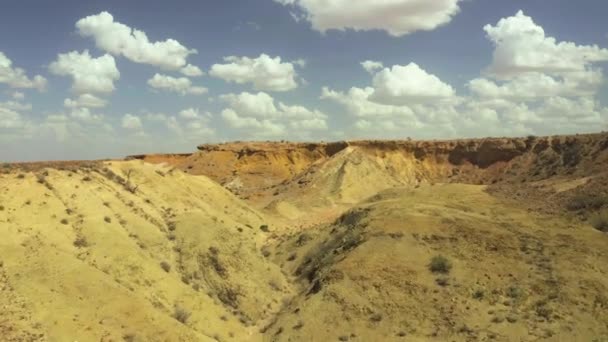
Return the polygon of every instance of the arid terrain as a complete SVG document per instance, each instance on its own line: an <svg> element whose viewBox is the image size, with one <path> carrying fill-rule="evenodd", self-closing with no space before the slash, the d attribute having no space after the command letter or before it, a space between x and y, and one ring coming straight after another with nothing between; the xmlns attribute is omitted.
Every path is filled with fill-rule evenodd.
<svg viewBox="0 0 608 342"><path fill-rule="evenodd" d="M119 160L0 164L0 341L608 341L608 133L586 135L441 141L356 141L325 143L243 142L199 146L192 154L138 155Z"/></svg>

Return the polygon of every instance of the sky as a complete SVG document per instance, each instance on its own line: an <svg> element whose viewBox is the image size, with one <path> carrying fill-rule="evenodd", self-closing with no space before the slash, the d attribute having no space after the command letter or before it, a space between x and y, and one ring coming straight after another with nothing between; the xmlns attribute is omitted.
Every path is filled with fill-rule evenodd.
<svg viewBox="0 0 608 342"><path fill-rule="evenodd" d="M114 158L143 153L192 152L198 144L231 141L263 140L330 141L356 139L445 139L473 137L572 134L608 130L608 91L603 70L608 66L608 2L595 0L511 0L230 0L216 1L188 0L162 1L4 0L0 16L0 161L60 160Z"/></svg>

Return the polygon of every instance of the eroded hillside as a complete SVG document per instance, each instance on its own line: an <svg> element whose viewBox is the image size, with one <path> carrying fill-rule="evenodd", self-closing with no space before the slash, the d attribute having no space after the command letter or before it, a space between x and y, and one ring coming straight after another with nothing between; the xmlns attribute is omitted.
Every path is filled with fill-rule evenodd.
<svg viewBox="0 0 608 342"><path fill-rule="evenodd" d="M40 169L35 172L11 173L0 176L0 225L3 238L0 242L0 281L2 313L0 320L0 335L7 341L123 340L154 341L211 341L220 339L255 340L259 333L254 326L280 307L283 294L289 292L286 280L279 267L265 259L259 247L264 239L260 226L270 224L259 213L204 176L187 176L178 170L135 162L110 162L91 167L70 170Z"/></svg>
<svg viewBox="0 0 608 342"><path fill-rule="evenodd" d="M46 163L5 165L0 176L0 273L0 335L11 341L62 341L66 340L139 341L608 341L608 191L608 134L448 141L365 141L326 143L235 143L199 146L198 153L136 156L129 161Z"/></svg>

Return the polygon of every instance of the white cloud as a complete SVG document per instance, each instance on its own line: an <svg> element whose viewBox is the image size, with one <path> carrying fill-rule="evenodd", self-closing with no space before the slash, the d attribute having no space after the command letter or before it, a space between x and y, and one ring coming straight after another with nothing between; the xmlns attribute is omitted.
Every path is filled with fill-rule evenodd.
<svg viewBox="0 0 608 342"><path fill-rule="evenodd" d="M200 95L204 94L208 92L207 88L197 86L193 86L191 80L185 77L181 77L177 78L170 76L156 73L152 78L148 80L147 84L153 88L162 90L170 92L174 92L179 94L183 96L186 95Z"/></svg>
<svg viewBox="0 0 608 342"><path fill-rule="evenodd" d="M131 114L125 114L122 118L122 128L134 131L141 131L143 128L143 126L140 118Z"/></svg>
<svg viewBox="0 0 608 342"><path fill-rule="evenodd" d="M85 93L80 95L77 99L64 99L64 106L68 108L75 108L79 107L92 108L102 108L107 105L107 101L98 97L94 95Z"/></svg>
<svg viewBox="0 0 608 342"><path fill-rule="evenodd" d="M367 60L365 61L360 63L363 68L369 73L372 73L379 69L381 69L384 67L383 63L376 61Z"/></svg>
<svg viewBox="0 0 608 342"><path fill-rule="evenodd" d="M100 122L104 120L104 119L103 115L92 113L90 109L85 107L74 107L71 109L70 116L71 118L85 122Z"/></svg>
<svg viewBox="0 0 608 342"><path fill-rule="evenodd" d="M299 137L309 136L312 131L327 130L327 116L323 113L317 110L310 110L302 106L292 106L279 102L277 107L273 98L268 94L261 92L254 94L245 92L240 94L229 94L221 96L220 99L229 104L229 107L223 110L221 114L222 118L230 127L241 130L243 134L255 137L265 137L265 138L282 136Z"/></svg>
<svg viewBox="0 0 608 342"><path fill-rule="evenodd" d="M13 67L12 62L4 53L0 51L0 83L8 84L9 87L14 88L21 88L25 89L29 88L33 88L41 91L45 89L48 81L43 77L39 75L34 76L32 79L28 78L24 69Z"/></svg>
<svg viewBox="0 0 608 342"><path fill-rule="evenodd" d="M353 29L358 31L383 30L394 36L402 36L418 31L428 31L450 22L453 16L459 12L459 0L392 0L370 1L336 0L273 0L279 3L297 9L301 14L292 13L292 17L308 20L314 29L321 32L334 29L340 30Z"/></svg>
<svg viewBox="0 0 608 342"><path fill-rule="evenodd" d="M415 63L411 63L406 66L396 65L391 68L385 68L374 75L373 82L374 92L370 95L370 100L384 104L410 104L449 99L455 96L455 92L451 86L442 82L439 78L434 75L428 73L422 69Z"/></svg>
<svg viewBox="0 0 608 342"><path fill-rule="evenodd" d="M21 101L25 99L25 94L21 92L13 92L11 95L11 96L14 100Z"/></svg>
<svg viewBox="0 0 608 342"><path fill-rule="evenodd" d="M81 19L76 23L76 27L79 34L84 37L92 37L95 41L97 47L105 51L117 56L121 55L134 62L153 65L168 70L177 70L186 66L188 55L197 53L196 50L187 48L177 41L173 39L168 39L164 41L150 42L145 32L130 27L121 23L115 21L112 15L106 11Z"/></svg>
<svg viewBox="0 0 608 342"><path fill-rule="evenodd" d="M351 88L347 93L339 92L323 87L321 99L325 99L334 101L344 106L347 110L348 114L358 118L375 118L379 119L396 118L406 121L413 121L417 120L412 109L407 106L399 106L387 105L374 102L369 99L374 92L374 88L368 87L363 89L355 87Z"/></svg>
<svg viewBox="0 0 608 342"><path fill-rule="evenodd" d="M225 64L214 64L211 68L210 75L224 80L228 82L234 82L238 84L252 83L255 90L275 91L279 92L293 90L299 86L296 80L297 74L294 67L294 64L301 66L306 63L302 60L298 60L293 63L281 61L281 57L276 57L272 58L266 54L262 54L256 58L230 56L224 58Z"/></svg>
<svg viewBox="0 0 608 342"><path fill-rule="evenodd" d="M489 25L484 26L488 38L495 46L492 63L487 72L490 78L478 78L469 82L468 86L475 95L482 98L500 98L524 101L535 101L553 97L594 96L603 82L603 73L601 69L594 67L593 63L600 61L608 61L608 49L602 49L595 45L591 46L578 45L573 42L558 42L556 38L547 36L543 28L535 23L532 19L520 11L514 16L501 19L495 26Z"/></svg>
<svg viewBox="0 0 608 342"><path fill-rule="evenodd" d="M24 124L20 114L16 111L6 108L4 108L0 103L0 129L15 129L20 127Z"/></svg>
<svg viewBox="0 0 608 342"><path fill-rule="evenodd" d="M187 108L189 109L185 109L179 112L179 117L184 119L191 120L197 119L200 118L200 110L197 108Z"/></svg>
<svg viewBox="0 0 608 342"><path fill-rule="evenodd" d="M163 113L146 113L146 119L150 121L160 121L158 122L166 121L167 119L167 115Z"/></svg>
<svg viewBox="0 0 608 342"><path fill-rule="evenodd" d="M547 36L543 28L535 23L532 19L520 11L514 16L501 19L495 26L489 25L484 26L488 38L495 46L492 63L486 72L490 78L477 78L468 83L469 89L479 98L499 98L530 102L555 97L594 96L603 82L603 71L593 66L595 62L608 60L608 49L602 49L595 45L591 46L579 45L573 42L558 42L556 38Z"/></svg>
<svg viewBox="0 0 608 342"><path fill-rule="evenodd" d="M74 92L79 94L90 93L110 93L115 89L114 82L120 78L120 73L117 68L113 56L106 54L97 58L91 57L87 49L82 53L74 51L64 54L59 54L57 60L50 64L49 69L53 74L64 76L71 76L74 82L72 88Z"/></svg>
<svg viewBox="0 0 608 342"><path fill-rule="evenodd" d="M509 79L522 74L534 72L563 75L563 73L587 71L591 63L608 60L608 49L602 49L597 46L578 45L572 42L558 42L555 38L546 36L544 29L535 23L532 18L520 11L514 16L501 19L496 26L488 25L484 27L488 37L495 45L494 57L492 64L489 68L489 73L501 79Z"/></svg>
<svg viewBox="0 0 608 342"><path fill-rule="evenodd" d="M0 107L11 110L18 111L27 111L32 109L32 105L28 103L26 103L15 101L7 101L5 102L0 102Z"/></svg>
<svg viewBox="0 0 608 342"><path fill-rule="evenodd" d="M246 92L239 94L231 94L221 95L220 99L228 103L232 109L244 116L260 118L273 118L279 116L280 114L274 103L274 99L268 93L261 92L254 94Z"/></svg>
<svg viewBox="0 0 608 342"><path fill-rule="evenodd" d="M204 73L199 67L189 64L186 66L181 68L180 71L183 75L190 77L197 77L202 76L205 74Z"/></svg>
<svg viewBox="0 0 608 342"><path fill-rule="evenodd" d="M211 115L208 113L201 114L199 109L192 108L188 108L179 112L177 116L168 117L165 122L169 131L173 132L181 141L197 141L199 142L204 139L214 136L215 132L213 128L210 127L210 123Z"/></svg>
<svg viewBox="0 0 608 342"><path fill-rule="evenodd" d="M483 78L478 78L470 81L468 84L469 89L476 95L482 97L527 100L557 96L586 96L595 94L603 81L603 76L601 71L597 70L587 72L572 74L566 77L553 76L537 72L523 74L508 81L501 81L497 82Z"/></svg>

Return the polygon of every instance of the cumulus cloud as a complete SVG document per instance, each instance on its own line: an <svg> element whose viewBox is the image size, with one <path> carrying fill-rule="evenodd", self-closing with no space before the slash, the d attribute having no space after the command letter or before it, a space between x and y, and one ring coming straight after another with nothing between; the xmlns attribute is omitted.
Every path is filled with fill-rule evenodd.
<svg viewBox="0 0 608 342"><path fill-rule="evenodd" d="M177 93L183 96L188 95L201 95L207 93L208 89L204 87L197 86L193 86L191 80L185 77L181 77L177 78L171 76L159 74L157 73L150 79L147 82L149 86L155 89L162 90L169 92Z"/></svg>
<svg viewBox="0 0 608 342"><path fill-rule="evenodd" d="M19 112L3 107L0 103L0 129L14 129L23 126L23 121Z"/></svg>
<svg viewBox="0 0 608 342"><path fill-rule="evenodd" d="M544 29L535 23L532 18L520 11L514 16L501 19L496 26L486 25L484 29L488 37L495 45L493 62L488 71L492 74L500 78L508 79L525 73L536 72L554 74L560 74L566 72L577 72L586 71L591 63L608 60L608 49L602 49L597 46L578 45L572 42L557 42L556 38L546 36Z"/></svg>
<svg viewBox="0 0 608 342"><path fill-rule="evenodd" d="M183 75L190 77L197 77L202 76L205 74L204 73L199 67L189 64L186 66L181 68L180 71Z"/></svg>
<svg viewBox="0 0 608 342"><path fill-rule="evenodd" d="M558 42L556 38L547 36L543 28L534 22L532 18L519 11L516 15L502 19L494 26L487 24L484 28L488 38L495 46L492 63L487 70L488 78L478 78L469 82L468 86L475 95L482 97L508 98L532 101L541 98L560 96L589 96L595 94L603 82L603 71L593 66L595 62L608 61L608 49L601 48L596 45L578 45L573 42Z"/></svg>
<svg viewBox="0 0 608 342"><path fill-rule="evenodd" d="M94 113L88 108L84 107L73 107L70 112L69 115L73 119L85 122L100 122L104 120L104 119L103 115Z"/></svg>
<svg viewBox="0 0 608 342"><path fill-rule="evenodd" d="M92 15L79 20L76 24L77 31L81 36L93 38L97 47L116 56L122 56L134 62L152 65L168 70L178 70L186 66L188 56L198 52L194 49L189 49L174 39L168 39L164 41L150 42L145 32L130 27L124 24L114 21L114 17L109 12L102 12L96 15Z"/></svg>
<svg viewBox="0 0 608 342"><path fill-rule="evenodd" d="M18 111L25 111L30 110L32 109L32 105L28 103L24 103L19 101L8 101L4 102L0 102L0 107L11 110Z"/></svg>
<svg viewBox="0 0 608 342"><path fill-rule="evenodd" d="M210 127L211 115L210 113L201 113L198 108L188 108L179 112L177 116L167 117L165 121L167 128L176 135L182 141L200 141L215 135L214 129Z"/></svg>
<svg viewBox="0 0 608 342"><path fill-rule="evenodd" d="M17 67L13 67L12 61L2 52L0 50L0 84L6 84L12 88L20 88L25 89L32 88L41 91L45 89L47 84L47 81L43 76L37 75L30 79L26 74L25 70Z"/></svg>
<svg viewBox="0 0 608 342"><path fill-rule="evenodd" d="M428 73L422 69L415 63L411 63L405 66L396 65L391 68L385 68L374 75L373 80L373 86L374 90L369 99L379 103L388 104L409 104L448 99L453 97L455 93L454 89L449 85L443 82L436 76Z"/></svg>
<svg viewBox="0 0 608 342"><path fill-rule="evenodd" d="M220 99L229 104L232 109L244 116L260 118L273 118L279 116L279 112L274 103L274 98L268 94L263 92L253 93L244 92L240 94L231 94L221 95Z"/></svg>
<svg viewBox="0 0 608 342"><path fill-rule="evenodd" d="M193 120L198 119L201 117L199 108L189 108L183 110L179 112L179 117L188 120Z"/></svg>
<svg viewBox="0 0 608 342"><path fill-rule="evenodd" d="M369 73L371 73L375 72L375 71L383 68L384 66L382 62L367 60L365 61L360 63L363 68Z"/></svg>
<svg viewBox="0 0 608 342"><path fill-rule="evenodd" d="M457 96L453 88L414 64L381 69L379 62L361 63L372 75L372 85L364 88L353 87L346 92L323 88L321 98L340 104L352 121L352 131L363 136L401 137L407 135L422 137L430 132L430 137L467 137L498 135L557 134L593 131L605 126L608 121L608 108L602 106L597 99L598 90L603 81L603 71L593 63L606 59L604 49L594 46L581 46L573 42L558 43L556 39L546 36L543 29L519 11L514 17L502 19L496 26L487 25L485 29L490 39L496 46L493 62L486 77L475 78L467 83L472 96L465 97Z"/></svg>
<svg viewBox="0 0 608 342"><path fill-rule="evenodd" d="M14 100L21 101L25 99L25 94L21 92L13 92L11 95L11 96Z"/></svg>
<svg viewBox="0 0 608 342"><path fill-rule="evenodd" d="M141 120L139 117L131 114L125 114L122 118L121 124L124 129L135 131L140 131L144 128L143 127Z"/></svg>
<svg viewBox="0 0 608 342"><path fill-rule="evenodd" d="M91 93L109 93L115 90L114 82L120 78L120 73L117 68L113 56L106 54L97 58L92 58L87 49L81 53L74 51L64 54L59 54L56 60L49 65L49 69L51 73L62 76L71 76L73 80L72 90L76 93L80 94Z"/></svg>
<svg viewBox="0 0 608 342"><path fill-rule="evenodd" d="M227 102L229 106L222 111L221 115L224 121L231 127L237 129L241 129L243 134L247 134L256 137L273 137L284 136L288 134L291 136L307 136L312 131L327 130L327 116L320 111L308 109L302 106L297 106L287 105L281 102L275 105L275 101L271 96L266 93L261 92L254 94L245 92L240 94L229 94L219 97L222 101Z"/></svg>
<svg viewBox="0 0 608 342"><path fill-rule="evenodd" d="M273 0L281 4L292 8L292 14L297 20L304 19L310 22L313 29L322 32L334 29L341 30L352 29L358 31L383 30L394 36L402 36L418 31L430 31L450 22L459 11L459 0L392 0L370 1L334 0Z"/></svg>
<svg viewBox="0 0 608 342"><path fill-rule="evenodd" d="M303 66L306 63L302 60L298 60L294 62L282 62L281 57L271 57L265 54L261 54L258 58L254 58L230 56L224 58L225 64L214 64L211 68L210 75L224 80L228 82L234 82L238 84L252 83L255 90L273 91L280 92L292 90L299 86L296 80L297 74L293 65Z"/></svg>
<svg viewBox="0 0 608 342"><path fill-rule="evenodd" d="M75 108L79 107L92 108L102 108L107 105L107 101L98 97L94 95L85 93L86 94L81 94L78 98L74 99L64 99L64 106L68 108Z"/></svg>

